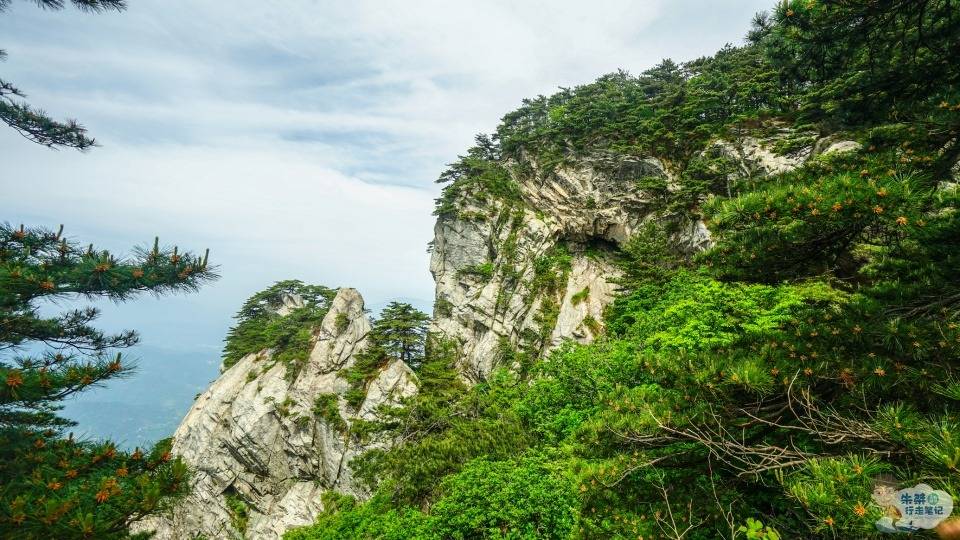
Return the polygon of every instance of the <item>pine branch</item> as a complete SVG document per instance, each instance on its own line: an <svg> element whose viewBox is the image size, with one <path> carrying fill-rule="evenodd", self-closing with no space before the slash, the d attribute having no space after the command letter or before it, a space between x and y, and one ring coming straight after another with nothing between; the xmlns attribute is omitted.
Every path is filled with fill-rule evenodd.
<svg viewBox="0 0 960 540"><path fill-rule="evenodd" d="M72 4L81 11L98 13L110 10L118 11L122 11L126 9L126 0L71 0ZM51 10L61 10L65 8L66 4L65 0L33 0L39 8ZM0 13L12 4L12 0L0 0Z"/></svg>
<svg viewBox="0 0 960 540"><path fill-rule="evenodd" d="M18 91L14 93L9 90L13 87L0 87L0 98L4 98L0 103L0 119L28 140L51 148L58 147L66 147L85 150L98 145L94 139L86 136L86 129L74 120L69 120L62 122L54 120L41 110L32 108L27 104L11 100L8 95L23 96Z"/></svg>

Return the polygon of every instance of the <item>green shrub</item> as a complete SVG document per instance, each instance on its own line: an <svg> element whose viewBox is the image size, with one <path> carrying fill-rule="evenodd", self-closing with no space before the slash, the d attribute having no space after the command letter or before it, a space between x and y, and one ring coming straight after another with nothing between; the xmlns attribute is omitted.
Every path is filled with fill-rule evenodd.
<svg viewBox="0 0 960 540"><path fill-rule="evenodd" d="M316 396L312 411L315 417L322 420L335 430L342 433L347 429L347 423L341 416L338 404L338 398L337 394L327 393Z"/></svg>
<svg viewBox="0 0 960 540"><path fill-rule="evenodd" d="M282 417L288 417L291 413L291 406L295 404L295 402L291 398L287 397L284 400L276 404L275 409L278 414Z"/></svg>
<svg viewBox="0 0 960 540"><path fill-rule="evenodd" d="M593 336L598 336L603 332L603 328L600 322L596 320L593 316L588 314L583 318L582 324L590 331Z"/></svg>
<svg viewBox="0 0 960 540"><path fill-rule="evenodd" d="M474 276L479 278L484 281L488 281L492 278L494 271L494 263L487 261L489 262L479 263L474 265L470 265L462 268L457 272L457 276Z"/></svg>
<svg viewBox="0 0 960 540"><path fill-rule="evenodd" d="M537 539L567 539L574 530L579 504L573 482L551 470L544 462L536 458L526 458L515 461L489 461L481 459L470 462L458 473L445 479L441 487L441 496L429 511L433 524L432 531L444 538Z"/></svg>
<svg viewBox="0 0 960 540"><path fill-rule="evenodd" d="M811 148L817 139L817 135L810 135L803 133L798 133L780 139L775 142L772 149L774 153L781 155L787 155L792 154L806 148Z"/></svg>
<svg viewBox="0 0 960 540"><path fill-rule="evenodd" d="M571 304L576 306L588 299L590 294L590 289L588 285L587 287L576 293L571 296Z"/></svg>
<svg viewBox="0 0 960 540"><path fill-rule="evenodd" d="M453 311L454 305L448 299L444 298L438 298L435 303L434 308L436 314L441 317L447 317L451 316Z"/></svg>
<svg viewBox="0 0 960 540"><path fill-rule="evenodd" d="M330 491L323 494L323 510L315 525L292 529L283 534L283 540L341 540L364 539L393 540L441 540L441 537L430 531L431 522L423 513L416 509L404 508L399 510L393 509L383 497L376 497L365 503L358 503L353 497Z"/></svg>
<svg viewBox="0 0 960 540"><path fill-rule="evenodd" d="M236 531L243 537L247 531L249 516L249 508L245 500L235 491L231 489L224 493L225 502L231 518L231 524Z"/></svg>
<svg viewBox="0 0 960 540"><path fill-rule="evenodd" d="M349 319L346 313L341 312L336 315L335 321L335 330L338 335L343 333L349 325Z"/></svg>
<svg viewBox="0 0 960 540"><path fill-rule="evenodd" d="M377 496L365 503L358 503L350 497L329 493L324 496L324 511L316 525L293 530L284 535L284 540L313 540L365 538L392 539L420 539L475 538L504 539L563 539L569 537L576 523L576 514L579 504L573 483L546 466L543 461L535 458L526 458L516 461L494 462L483 460L473 461L457 474L446 479L441 488L442 495L426 514L413 507L394 509L382 498Z"/></svg>

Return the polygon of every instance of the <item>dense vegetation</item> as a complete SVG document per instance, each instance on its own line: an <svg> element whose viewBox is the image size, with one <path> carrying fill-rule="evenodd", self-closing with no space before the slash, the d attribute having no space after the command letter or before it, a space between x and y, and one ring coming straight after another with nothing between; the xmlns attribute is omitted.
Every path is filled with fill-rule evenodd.
<svg viewBox="0 0 960 540"><path fill-rule="evenodd" d="M421 391L402 408L386 415L379 429L395 436L396 446L369 452L353 464L376 490L367 503L332 495L316 525L287 533L297 540L348 538L882 538L874 524L885 512L870 497L878 481L910 486L922 481L960 497L960 273L960 195L951 176L960 154L960 65L960 6L947 0L793 0L756 19L747 44L681 65L668 60L636 77L620 72L578 88L527 101L447 172L437 214L454 215L479 194L521 205L514 172L542 173L586 155L657 156L668 162L680 185L659 186L645 178L626 178L661 196L663 220L701 218L708 224L716 245L693 257L672 250L669 227L652 225L621 249L624 290L606 314L607 334L591 345L568 345L520 373L501 369L469 389L455 374L456 348L431 338L420 373ZM776 150L790 153L823 136L857 140L860 151L815 157L791 173L770 177L730 176L721 159L707 151L712 141L774 133L790 127Z"/></svg>

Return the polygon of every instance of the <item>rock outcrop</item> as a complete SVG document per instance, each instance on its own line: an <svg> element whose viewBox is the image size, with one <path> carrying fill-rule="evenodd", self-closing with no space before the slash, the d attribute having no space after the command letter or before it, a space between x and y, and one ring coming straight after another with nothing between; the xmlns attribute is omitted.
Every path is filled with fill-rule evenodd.
<svg viewBox="0 0 960 540"><path fill-rule="evenodd" d="M457 341L461 351L463 376L476 382L486 376L497 364L505 348L518 348L540 356L567 338L588 342L599 329L603 308L612 300L613 288L606 280L618 273L609 258L609 247L626 240L652 209L650 199L634 183L617 181L616 175L603 172L598 162L585 162L575 167L562 167L549 174L515 179L522 192L523 202L513 203L466 198L455 216L441 216L435 227L431 268L436 284L434 330ZM631 168L650 175L668 176L664 167L657 159L618 164L620 168Z"/></svg>
<svg viewBox="0 0 960 540"><path fill-rule="evenodd" d="M350 386L337 372L352 365L357 353L364 349L371 324L364 312L363 299L355 289L340 288L319 328L315 329L315 342L307 364L292 378L283 364L272 361L270 350L248 355L227 370L196 401L174 435L173 451L195 469L191 494L168 514L139 524L141 530L156 529L158 540L192 538L199 534L211 539L230 538L275 539L292 526L312 523L321 509L320 495L328 489L364 497L366 491L353 479L348 460L382 441L368 441L360 445L343 427L360 418L372 420L378 407L416 392L416 375L401 361L392 361L368 384L366 398L356 411L346 405L343 396ZM316 398L326 395L336 395L337 407L344 424L334 423L313 411ZM297 301L284 302L285 313L297 305ZM238 517L238 511L246 514L245 520Z"/></svg>
<svg viewBox="0 0 960 540"><path fill-rule="evenodd" d="M431 270L436 282L433 330L456 340L462 354L461 372L467 380L480 381L497 365L505 349L515 348L542 356L567 339L588 342L601 330L602 313L614 296L618 271L609 256L614 247L626 241L646 219L662 219L656 203L640 186L636 179L655 176L675 188L677 176L667 161L654 157L636 158L603 155L583 159L541 173L536 165L511 168L511 174L521 193L521 201L504 201L469 192L460 195L456 213L440 216L435 226ZM723 156L732 166L731 177L754 178L786 172L823 153L856 150L856 143L774 128L765 135L744 136L734 141L717 141L702 153ZM711 245L709 231L700 220L679 221L675 224L674 242L684 251L697 252ZM789 139L801 142L779 154L776 144ZM560 287L551 287L552 277L560 280Z"/></svg>

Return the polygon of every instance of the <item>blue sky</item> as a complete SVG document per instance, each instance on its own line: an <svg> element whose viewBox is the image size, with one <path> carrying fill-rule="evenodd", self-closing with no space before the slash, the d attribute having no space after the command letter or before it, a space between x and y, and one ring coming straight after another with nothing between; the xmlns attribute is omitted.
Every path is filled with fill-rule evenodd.
<svg viewBox="0 0 960 540"><path fill-rule="evenodd" d="M461 1L159 0L130 0L126 13L93 15L70 9L50 13L22 0L0 15L0 45L10 56L0 67L0 77L12 81L53 116L78 118L103 145L87 153L48 150L26 142L10 129L0 129L0 220L54 227L63 222L72 237L119 253L154 237L198 251L208 247L224 278L195 295L104 306L103 326L138 328L146 345L215 362L230 317L247 296L277 280L291 278L333 286L356 286L374 309L396 298L429 309L433 296L426 246L432 235L435 180L446 164L469 147L475 133L492 131L501 116L527 97L586 82L619 68L638 73L668 56L683 61L713 52L726 43L740 43L754 13L772 6L773 0L726 0Z"/></svg>

